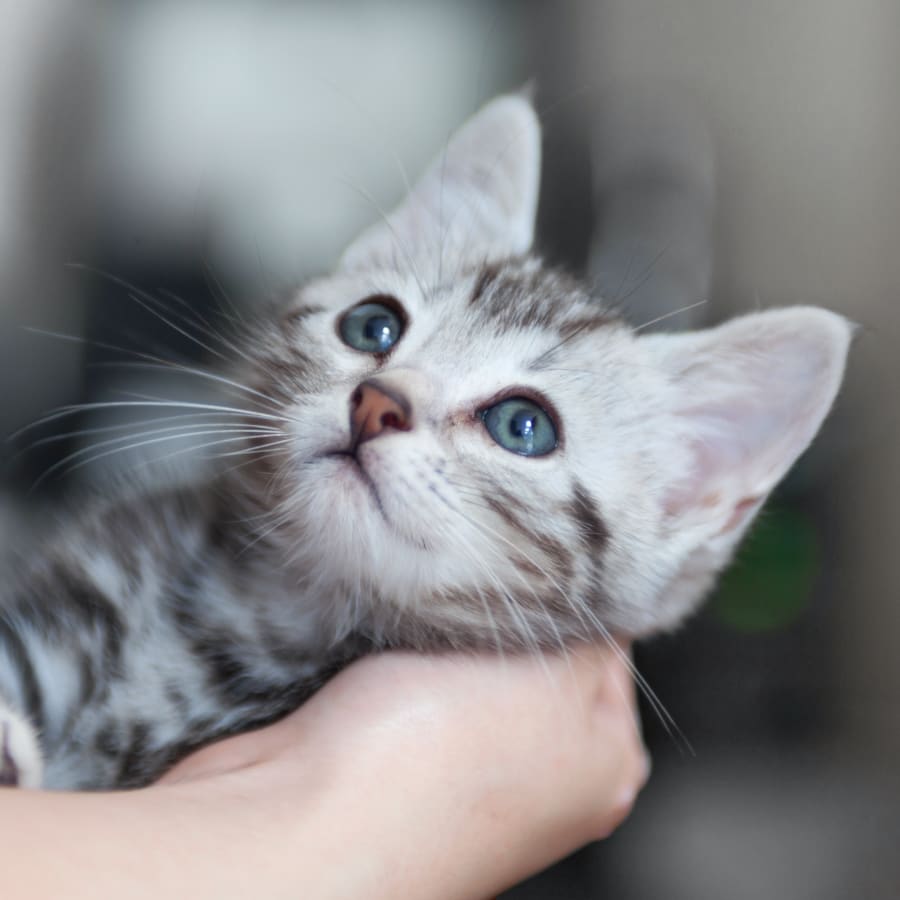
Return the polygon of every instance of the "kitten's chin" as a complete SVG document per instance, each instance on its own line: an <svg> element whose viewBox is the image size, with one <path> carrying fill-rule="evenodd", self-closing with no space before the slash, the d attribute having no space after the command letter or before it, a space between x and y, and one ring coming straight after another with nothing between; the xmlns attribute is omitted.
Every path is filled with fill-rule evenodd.
<svg viewBox="0 0 900 900"><path fill-rule="evenodd" d="M429 547L410 538L393 520L382 495L383 489L349 453L330 452L312 460L285 507L292 510L281 533L290 567L304 581L325 586L336 583L344 586L352 595L359 595L362 606L368 606L370 595L394 603L397 598L413 596L427 586L429 560L433 561Z"/></svg>
<svg viewBox="0 0 900 900"><path fill-rule="evenodd" d="M356 545L369 543L376 556L382 556L387 548L409 551L433 552L437 547L439 535L431 533L433 523L421 520L421 510L412 509L394 487L385 484L385 478L348 452L338 451L325 454L320 460L322 467L321 475L316 480L323 512L338 533L346 531L346 538Z"/></svg>

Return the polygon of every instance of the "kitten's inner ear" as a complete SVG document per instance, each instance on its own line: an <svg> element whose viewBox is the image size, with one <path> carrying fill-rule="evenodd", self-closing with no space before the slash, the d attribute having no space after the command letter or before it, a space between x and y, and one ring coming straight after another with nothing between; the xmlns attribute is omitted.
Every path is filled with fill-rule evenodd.
<svg viewBox="0 0 900 900"><path fill-rule="evenodd" d="M719 541L723 546L736 542L768 494L812 440L831 406L842 378L851 332L850 324L840 316L820 309L798 307L749 315L708 331L677 335L656 335L642 339L674 382L675 436L684 452L683 470L674 474L663 502L673 528L682 533L695 534L698 542Z"/></svg>
<svg viewBox="0 0 900 900"><path fill-rule="evenodd" d="M344 253L340 266L349 270L370 267L415 267L419 274L451 271L462 263L476 263L525 253L532 245L537 204L540 170L540 127L532 105L523 96L509 95L493 100L459 129L398 208L361 234Z"/></svg>

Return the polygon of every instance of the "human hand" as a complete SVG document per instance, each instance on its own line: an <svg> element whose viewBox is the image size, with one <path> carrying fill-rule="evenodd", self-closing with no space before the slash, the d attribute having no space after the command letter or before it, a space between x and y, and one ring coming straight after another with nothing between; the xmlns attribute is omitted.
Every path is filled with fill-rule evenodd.
<svg viewBox="0 0 900 900"><path fill-rule="evenodd" d="M648 771L640 739L631 678L621 648L580 645L566 656L506 657L389 653L362 659L337 676L295 713L273 726L211 745L181 762L160 783L182 791L210 787L239 791L245 815L259 809L285 853L299 854L306 860L302 883L310 896L476 898L495 893L614 829L628 813Z"/></svg>

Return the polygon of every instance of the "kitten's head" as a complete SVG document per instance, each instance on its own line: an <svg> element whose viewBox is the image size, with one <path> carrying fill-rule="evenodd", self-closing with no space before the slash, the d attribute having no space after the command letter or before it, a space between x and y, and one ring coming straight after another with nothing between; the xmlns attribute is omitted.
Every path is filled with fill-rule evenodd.
<svg viewBox="0 0 900 900"><path fill-rule="evenodd" d="M330 605L341 628L361 624L383 642L547 644L608 629L637 635L670 626L695 606L725 563L764 499L812 439L834 399L842 374L851 329L840 316L808 307L753 314L705 332L640 337L574 280L542 266L531 250L539 174L540 132L532 107L521 97L493 101L461 129L398 209L364 233L347 251L336 275L308 284L258 340L253 384L275 400L290 440L267 452L253 489L272 515L266 540L280 547L286 565Z"/></svg>

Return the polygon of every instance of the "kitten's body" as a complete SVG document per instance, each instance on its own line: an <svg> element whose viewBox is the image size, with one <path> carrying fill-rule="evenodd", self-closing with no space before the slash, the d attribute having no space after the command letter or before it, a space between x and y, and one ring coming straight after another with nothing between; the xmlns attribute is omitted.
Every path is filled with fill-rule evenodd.
<svg viewBox="0 0 900 900"><path fill-rule="evenodd" d="M97 787L145 784L190 747L274 718L297 705L328 672L364 650L389 646L534 648L621 631L635 636L672 625L698 602L766 496L815 433L839 386L848 339L847 324L832 314L810 309L773 311L693 335L639 337L573 282L529 256L537 191L539 136L533 111L519 98L501 98L464 127L402 207L351 245L337 274L304 287L284 312L241 338L242 371L234 379L236 413L220 413L246 440L246 454L192 487L116 499L71 524L8 592L0 609L0 715L7 780L31 785L41 780L34 725L45 761L43 785ZM374 307L364 326L388 322L391 342L384 352L365 351L347 320ZM550 440L536 452L531 427ZM511 426L498 410L519 416Z"/></svg>
<svg viewBox="0 0 900 900"><path fill-rule="evenodd" d="M148 782L184 753L216 736L267 722L299 704L337 651L323 640L323 628L315 619L315 606L297 609L295 592L271 573L241 563L216 526L221 516L212 484L119 501L97 509L59 538L8 595L0 631L7 653L0 674L5 696L37 726L46 760L42 783L46 787L132 786ZM297 610L289 632L280 630L286 617L269 613L274 608Z"/></svg>

